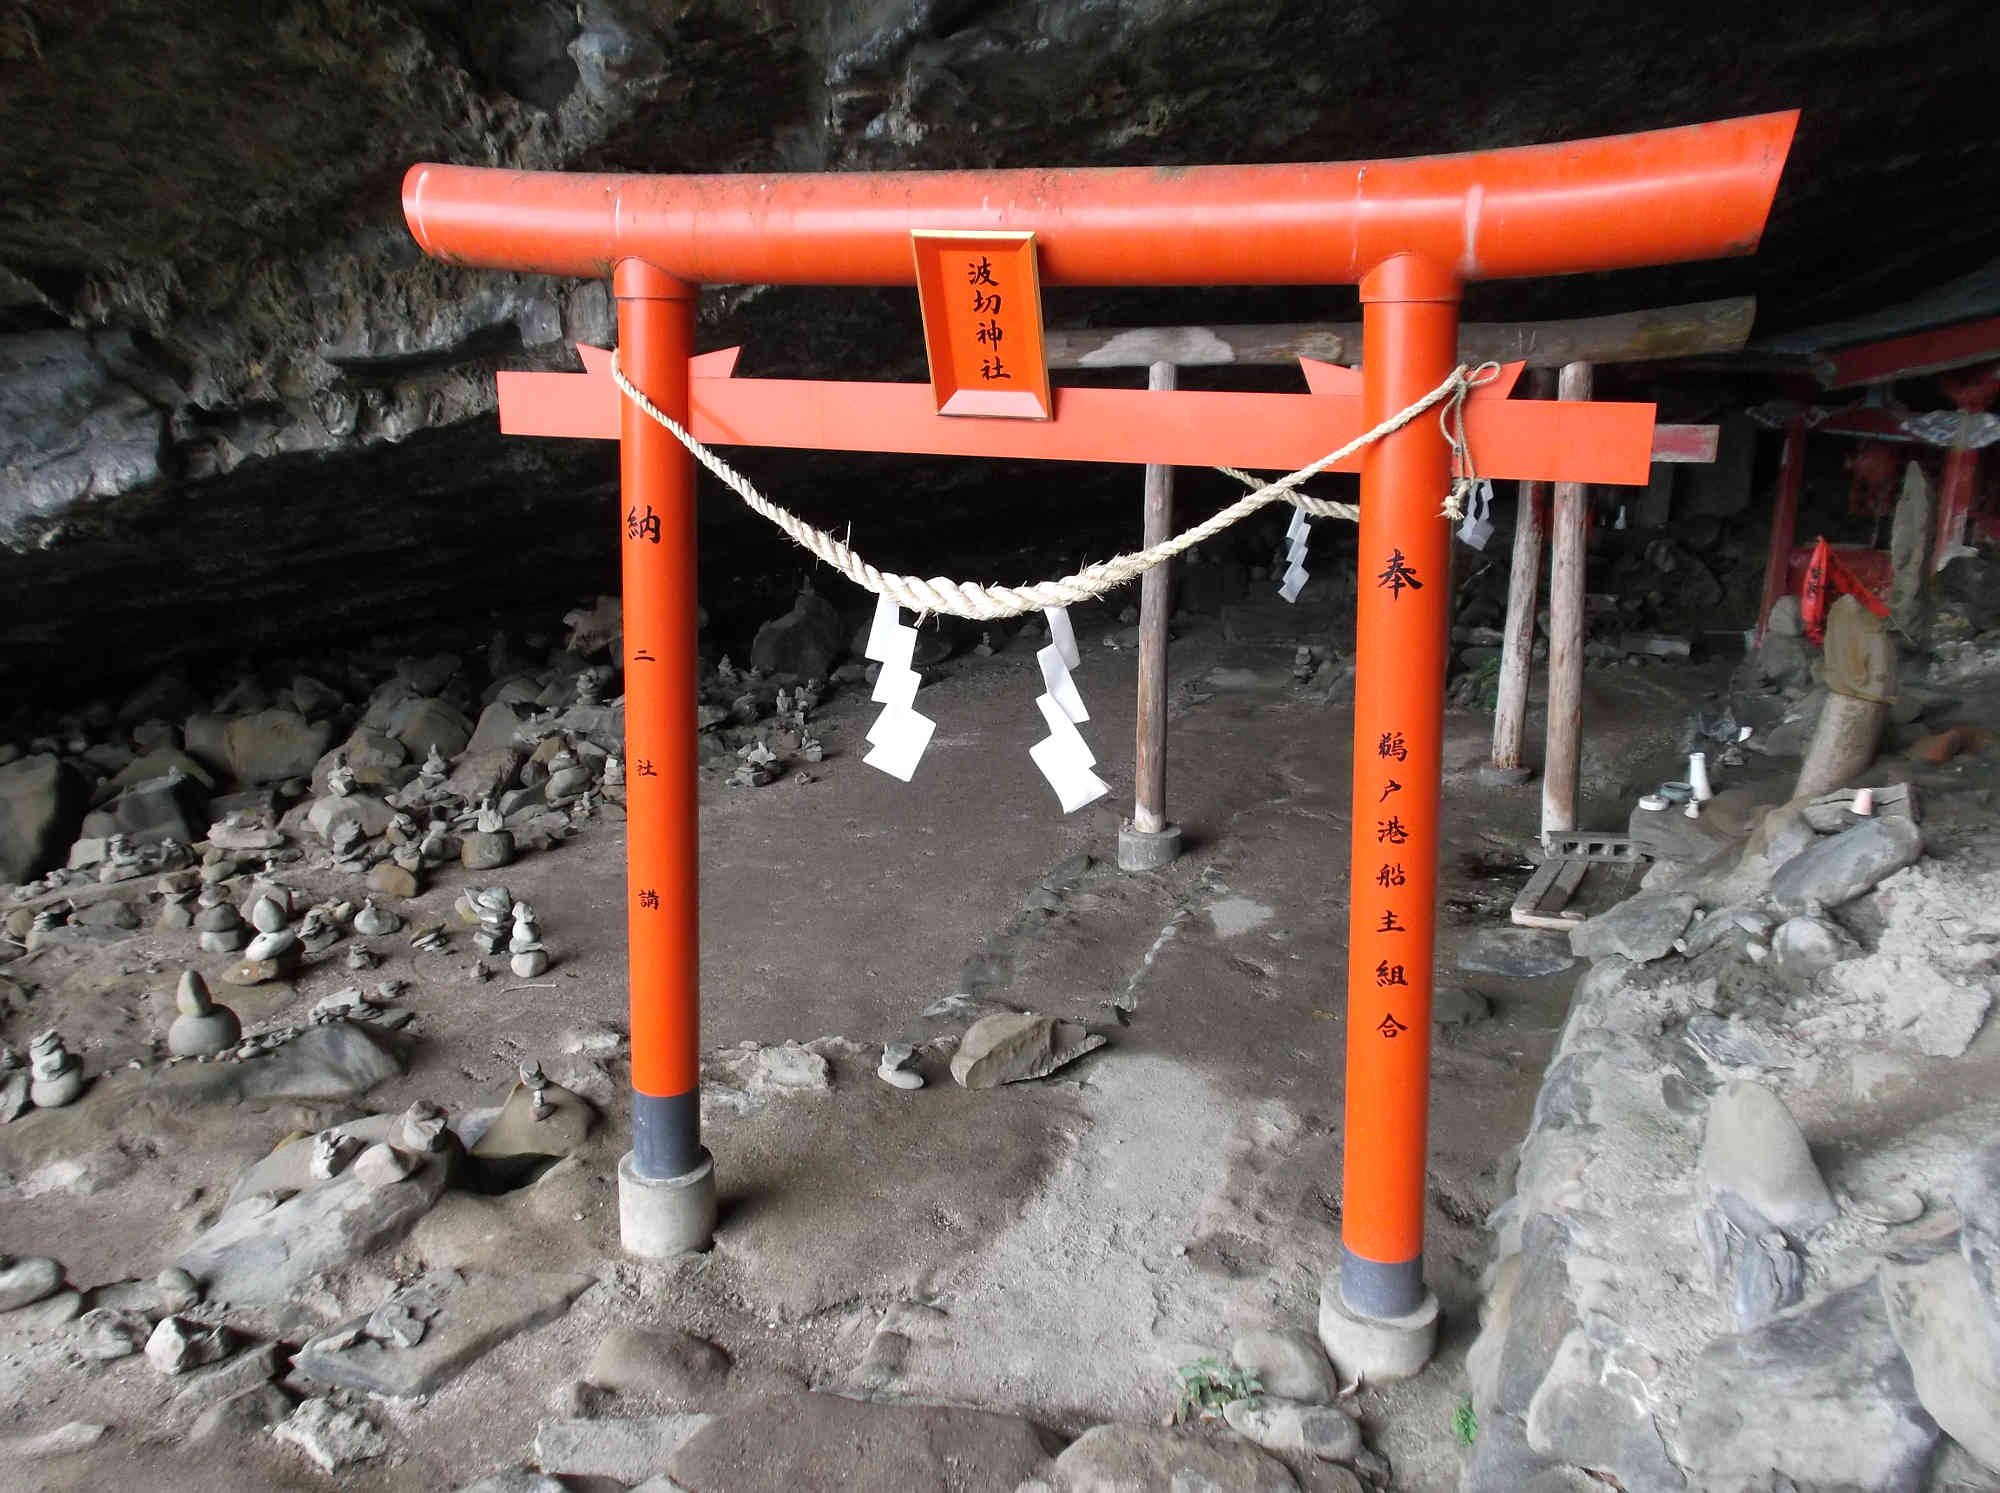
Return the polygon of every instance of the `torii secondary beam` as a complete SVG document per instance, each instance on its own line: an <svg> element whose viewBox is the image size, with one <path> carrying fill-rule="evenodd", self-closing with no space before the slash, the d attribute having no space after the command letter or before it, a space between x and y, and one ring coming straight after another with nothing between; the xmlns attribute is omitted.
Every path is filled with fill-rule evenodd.
<svg viewBox="0 0 2000 1493"><path fill-rule="evenodd" d="M708 445L1252 468L1273 471L1297 469L1350 440L1364 429L1359 379L1348 370L1303 359L1311 393L1303 395L1081 388L1056 388L1053 420L1017 423L938 417L928 385L835 381L736 379L737 348L695 357L690 363L690 432ZM1685 459L1706 445L1712 457L1714 426L1655 426L1652 404L1508 400L1521 366L1515 363L1467 400L1466 428L1482 476L1644 485L1651 461ZM615 439L620 435L620 396L609 375L609 351L580 344L585 374L502 372L498 375L501 430L505 434ZM1329 470L1359 472L1364 462L1359 453Z"/></svg>
<svg viewBox="0 0 2000 1493"><path fill-rule="evenodd" d="M1043 285L1359 284L1364 325L1359 428L1370 428L1439 386L1456 362L1459 297L1467 280L1603 270L1750 253L1759 240L1798 117L1790 112L1600 140L1388 162L1240 167L660 178L562 175L418 164L404 179L405 219L426 253L468 266L614 279L624 367L656 406L684 425L693 418L693 302L701 283L913 284L913 234L1034 233ZM1435 420L1418 420L1377 442L1362 460L1342 1266L1321 1291L1321 1336L1339 1361L1374 1380L1411 1374L1429 1357L1438 1307L1423 1283L1423 1222L1449 536L1438 509L1450 475L1447 444ZM714 1227L714 1169L700 1145L693 726L694 462L668 434L629 403L621 412L629 757L653 762L658 774L628 780L634 1149L620 1164L621 1225L627 1248L654 1256L705 1244ZM1561 433L1545 428L1522 477L1551 476L1584 453L1549 450ZM1020 451L1054 421L1007 421L1006 454ZM1494 448L1524 421L1495 401ZM1619 454L1642 481L1650 441ZM1320 427L1306 454L1313 460L1340 442ZM840 385L818 385L813 398L842 398ZM1309 397L1308 413L1338 403Z"/></svg>

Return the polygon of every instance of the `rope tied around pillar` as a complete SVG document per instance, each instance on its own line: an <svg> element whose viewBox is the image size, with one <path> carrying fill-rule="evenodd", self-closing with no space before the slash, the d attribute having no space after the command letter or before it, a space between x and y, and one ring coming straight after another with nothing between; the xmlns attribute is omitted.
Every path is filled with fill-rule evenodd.
<svg viewBox="0 0 2000 1493"><path fill-rule="evenodd" d="M1072 575L1016 587L904 576L880 571L827 531L816 528L762 494L755 485L649 399L626 375L614 350L610 373L621 393L677 440L751 509L811 553L861 587L919 613L950 615L974 621L1000 620L1078 604L1110 592L1204 542L1281 498L1311 515L1359 521L1359 506L1314 498L1294 491L1302 482L1402 428L1427 411L1441 405L1440 426L1452 450L1453 481L1440 515L1455 521L1462 516L1464 498L1476 481L1464 432L1463 403L1473 390L1497 376L1499 364L1459 365L1437 387L1346 444L1298 470L1267 483L1234 468L1217 468L1253 490L1211 517L1155 545L1087 566Z"/></svg>

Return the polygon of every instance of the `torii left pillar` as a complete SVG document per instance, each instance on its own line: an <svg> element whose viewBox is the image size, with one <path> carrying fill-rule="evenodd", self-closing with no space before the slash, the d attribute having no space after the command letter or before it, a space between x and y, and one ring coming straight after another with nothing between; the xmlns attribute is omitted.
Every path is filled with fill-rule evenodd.
<svg viewBox="0 0 2000 1493"><path fill-rule="evenodd" d="M694 459L686 448L630 400L622 400L620 441L624 642L628 675L643 670L643 683L628 681L626 704L629 964L634 1148L618 1164L621 1243L636 1256L659 1259L708 1246L713 1236L717 1209L713 1161L701 1144L699 1100L699 910L696 727L698 660ZM644 261L628 257L614 268L621 364L635 383L663 412L688 423L697 289Z"/></svg>

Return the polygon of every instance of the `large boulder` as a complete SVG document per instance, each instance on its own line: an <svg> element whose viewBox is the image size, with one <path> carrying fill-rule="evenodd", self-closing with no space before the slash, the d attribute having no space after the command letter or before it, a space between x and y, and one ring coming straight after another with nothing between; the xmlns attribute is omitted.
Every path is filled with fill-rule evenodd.
<svg viewBox="0 0 2000 1493"><path fill-rule="evenodd" d="M761 626L753 640L751 666L769 673L791 675L802 679L825 678L842 652L841 622L838 613L825 599L808 589L800 592L790 612Z"/></svg>
<svg viewBox="0 0 2000 1493"><path fill-rule="evenodd" d="M330 721L311 722L294 710L273 708L227 721L220 731L220 752L224 768L239 782L251 784L278 783L289 779L309 777L331 742L332 728ZM196 722L214 719L197 717L188 723L189 749L198 756L205 755L195 750Z"/></svg>
<svg viewBox="0 0 2000 1493"><path fill-rule="evenodd" d="M1101 1425L1085 1433L1057 1458L1055 1485L1065 1493L1137 1493L1141 1490L1215 1489L1238 1493L1297 1493L1299 1484L1284 1465L1246 1441L1216 1440L1187 1432L1129 1425Z"/></svg>
<svg viewBox="0 0 2000 1493"><path fill-rule="evenodd" d="M1689 894L1641 893L1572 928L1568 938L1573 954L1593 960L1616 956L1641 964L1664 957L1687 928L1695 911L1695 898Z"/></svg>
<svg viewBox="0 0 2000 1493"><path fill-rule="evenodd" d="M1771 882L1771 897L1778 910L1788 916L1808 912L1814 903L1833 909L1863 894L1896 870L1916 862L1924 849L1923 835L1913 820L1900 816L1883 816L1865 821L1834 836L1822 837L1778 868Z"/></svg>
<svg viewBox="0 0 2000 1493"><path fill-rule="evenodd" d="M443 758L450 759L464 751L472 736L474 725L464 714L441 699L418 697L403 701L390 712L389 734L402 743L413 759L424 759L434 745Z"/></svg>
<svg viewBox="0 0 2000 1493"><path fill-rule="evenodd" d="M86 791L80 774L52 754L35 754L0 766L0 882L26 882L63 863L85 813Z"/></svg>
<svg viewBox="0 0 2000 1493"><path fill-rule="evenodd" d="M1959 1253L1944 1253L1918 1264L1884 1263L1879 1279L1892 1330L1908 1362L1918 1398L1937 1424L1989 1468L2000 1473L2000 1342L1987 1317L1970 1267Z"/></svg>
<svg viewBox="0 0 2000 1493"><path fill-rule="evenodd" d="M1715 1340L1696 1360L1677 1438L1691 1487L1703 1489L1768 1488L1779 1472L1800 1487L1915 1493L1938 1438L1938 1426L1920 1403L1911 1369L1893 1335L1879 1288L1871 1279L1780 1314L1746 1333Z"/></svg>

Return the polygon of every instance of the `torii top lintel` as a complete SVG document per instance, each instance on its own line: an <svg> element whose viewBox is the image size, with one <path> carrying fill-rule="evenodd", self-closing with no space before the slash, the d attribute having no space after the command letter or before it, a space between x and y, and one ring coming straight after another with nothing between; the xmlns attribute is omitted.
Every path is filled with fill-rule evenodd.
<svg viewBox="0 0 2000 1493"><path fill-rule="evenodd" d="M1746 254L1756 250L1799 115L1788 112L1568 143L1362 163L942 172L660 176L546 173L419 163L406 174L402 198L409 228L428 255L469 266L580 277L607 276L618 261L637 258L689 283L912 284L912 229L1035 230L1043 283L1073 285L1354 284L1396 254L1415 254L1464 280L1600 271Z"/></svg>

